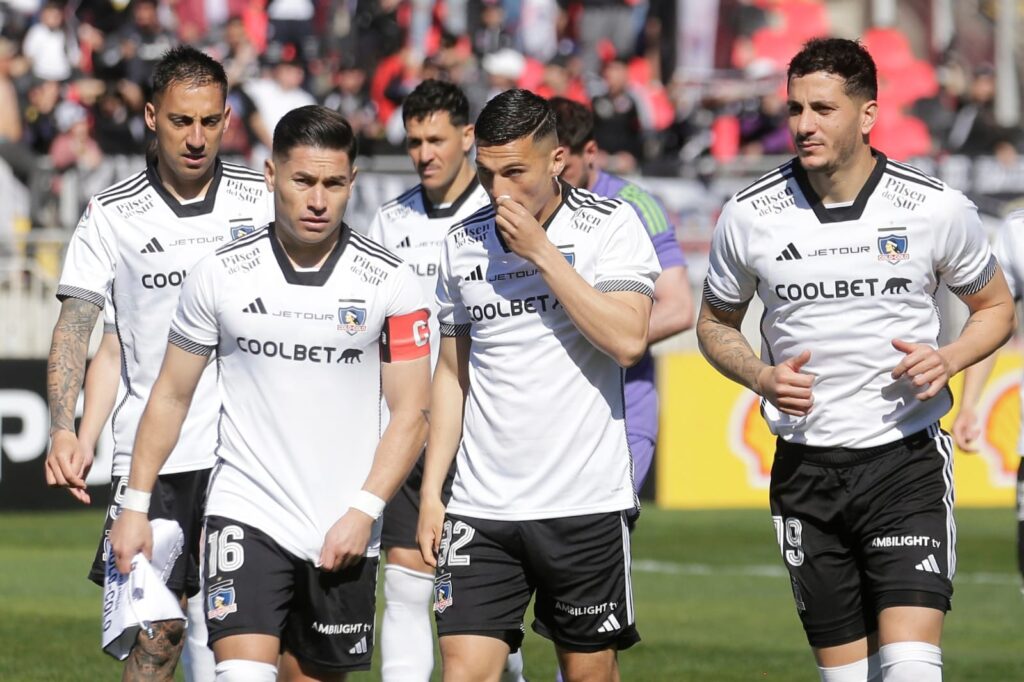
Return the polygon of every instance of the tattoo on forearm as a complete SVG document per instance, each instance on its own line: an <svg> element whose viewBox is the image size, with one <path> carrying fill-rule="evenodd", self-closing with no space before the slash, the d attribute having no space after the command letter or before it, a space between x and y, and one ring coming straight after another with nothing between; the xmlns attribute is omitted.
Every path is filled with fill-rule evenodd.
<svg viewBox="0 0 1024 682"><path fill-rule="evenodd" d="M740 331L734 327L719 321L703 317L698 321L697 328L700 345L709 361L715 368L731 379L752 389L756 388L757 376L763 366Z"/></svg>
<svg viewBox="0 0 1024 682"><path fill-rule="evenodd" d="M47 367L47 390L51 420L51 431L61 429L74 431L74 419L76 403L82 386L89 340L100 310L96 305L82 300L69 298L64 301L54 332Z"/></svg>
<svg viewBox="0 0 1024 682"><path fill-rule="evenodd" d="M184 623L179 620L153 622L152 626L155 635L152 640L143 630L139 632L136 644L125 663L122 680L134 682L173 682L174 672L184 644Z"/></svg>

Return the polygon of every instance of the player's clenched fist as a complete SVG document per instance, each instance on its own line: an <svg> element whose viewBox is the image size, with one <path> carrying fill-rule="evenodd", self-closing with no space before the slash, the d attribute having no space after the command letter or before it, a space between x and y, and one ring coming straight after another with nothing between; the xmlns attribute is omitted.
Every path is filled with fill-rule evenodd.
<svg viewBox="0 0 1024 682"><path fill-rule="evenodd" d="M354 509L350 509L334 523L327 533L320 553L319 564L322 570L331 572L352 566L364 557L371 535L374 519L364 512Z"/></svg>
<svg viewBox="0 0 1024 682"><path fill-rule="evenodd" d="M813 406L812 386L816 375L800 371L811 358L810 351L805 350L799 356L787 360L777 365L764 367L757 377L757 389L760 394L783 413L793 416L801 417L809 414Z"/></svg>
<svg viewBox="0 0 1024 682"><path fill-rule="evenodd" d="M152 531L147 514L136 511L122 509L118 517L114 522L110 532L110 550L114 553L117 569L122 574L130 573L132 560L140 551L148 558L152 558Z"/></svg>

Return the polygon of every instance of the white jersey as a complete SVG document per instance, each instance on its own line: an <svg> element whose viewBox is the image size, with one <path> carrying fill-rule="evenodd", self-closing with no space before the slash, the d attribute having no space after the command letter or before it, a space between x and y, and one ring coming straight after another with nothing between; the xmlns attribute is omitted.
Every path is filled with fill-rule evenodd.
<svg viewBox="0 0 1024 682"><path fill-rule="evenodd" d="M162 184L153 165L92 198L70 240L57 294L59 299L80 298L103 308L108 297L112 301L114 329L120 341L122 362L120 397L112 422L114 443L113 476L128 475L136 430L163 359L170 324L184 278L198 260L218 246L265 225L273 219L273 195L267 189L263 176L245 167L218 161L204 200L181 204ZM203 375L177 445L160 473L167 474L210 468L215 461L216 425L219 402L214 368Z"/></svg>
<svg viewBox="0 0 1024 682"><path fill-rule="evenodd" d="M496 229L494 208L489 206L452 228L442 246L437 292L442 336L470 336L469 387L449 513L496 520L525 520L565 517L629 509L636 505L632 481L632 465L624 426L623 371L613 359L589 342L573 323L533 264L507 249ZM631 207L617 200L608 200L562 183L562 202L545 226L550 239L587 283L604 292L631 291L653 296L654 282L661 269L649 236Z"/></svg>
<svg viewBox="0 0 1024 682"><path fill-rule="evenodd" d="M221 248L200 262L187 279L170 332L170 342L194 354L217 354L222 403L218 463L211 480L205 513L243 521L265 532L290 554L315 563L327 531L347 511L353 496L366 481L379 441L380 364L395 341L393 333L381 338L391 321L420 311L423 353L427 353L426 302L410 270L392 253L345 226L337 246L318 271L296 271L270 227ZM379 553L379 522L367 554Z"/></svg>
<svg viewBox="0 0 1024 682"><path fill-rule="evenodd" d="M1020 300L1024 294L1024 210L1018 210L1008 215L997 233L993 247L993 251L1003 270L1010 290L1015 302ZM1024 426L1021 427L1018 439L1018 452L1024 457ZM1024 425L1024 382L1020 387L1021 401L1021 424Z"/></svg>
<svg viewBox="0 0 1024 682"><path fill-rule="evenodd" d="M476 177L459 197L449 205L441 207L432 206L420 184L379 207L372 220L368 232L369 237L401 256L415 274L425 295L432 305L430 328L432 338L438 338L437 313L434 295L437 281L437 266L442 242L451 227L491 203L489 198ZM435 343L432 348L432 366L436 363L440 343Z"/></svg>
<svg viewBox="0 0 1024 682"><path fill-rule="evenodd" d="M812 356L802 371L815 375L813 411L805 417L790 417L762 399L762 411L773 433L787 441L818 446L864 448L896 441L938 421L953 405L948 389L923 402L908 376L893 381L890 374L905 355L891 346L894 339L937 347L940 321L934 296L942 280L958 296L978 292L992 277L996 268L975 206L961 193L913 168L875 153L876 165L853 204L827 208L814 191L798 160L784 164L732 198L724 208L714 234L704 295L710 306L727 311L738 309L757 294L766 306L761 323L762 361L774 365L808 350Z"/></svg>

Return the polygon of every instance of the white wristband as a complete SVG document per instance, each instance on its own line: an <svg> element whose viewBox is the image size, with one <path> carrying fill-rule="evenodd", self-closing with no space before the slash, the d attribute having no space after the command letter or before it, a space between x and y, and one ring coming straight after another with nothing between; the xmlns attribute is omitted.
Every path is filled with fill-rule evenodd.
<svg viewBox="0 0 1024 682"><path fill-rule="evenodd" d="M354 494L349 508L358 510L366 514L375 520L379 519L385 507L385 501L372 493L361 489Z"/></svg>
<svg viewBox="0 0 1024 682"><path fill-rule="evenodd" d="M122 499L121 504L122 509L148 514L150 505L151 493L143 492L126 486Z"/></svg>

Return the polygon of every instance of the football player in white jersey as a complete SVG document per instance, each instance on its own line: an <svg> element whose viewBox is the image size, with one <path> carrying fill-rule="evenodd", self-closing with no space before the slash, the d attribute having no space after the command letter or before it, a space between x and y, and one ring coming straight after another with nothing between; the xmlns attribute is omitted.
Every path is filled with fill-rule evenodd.
<svg viewBox="0 0 1024 682"><path fill-rule="evenodd" d="M1011 334L1014 307L1001 270L991 254L975 206L958 191L870 147L869 136L878 114L876 68L861 44L840 38L809 41L790 63L788 74L788 120L798 156L739 193L725 206L714 234L697 333L704 356L724 375L763 396L762 413L778 439L770 486L771 509L798 612L824 681L936 682L942 678L940 638L956 565L951 440L937 422L952 407L948 378L994 351ZM934 294L942 281L970 308L970 318L957 340L938 348L939 322ZM739 330L749 301L756 293L765 304L760 358Z"/></svg>
<svg viewBox="0 0 1024 682"><path fill-rule="evenodd" d="M491 203L480 184L470 157L474 139L467 97L455 84L428 79L416 87L403 101L402 111L406 134L406 149L421 182L377 209L367 235L402 257L416 275L426 296L433 303L440 247L450 227ZM429 612L433 591L433 568L422 561L416 540L423 456L385 509L381 542L388 562L384 570L385 605L380 634L383 680L403 682L428 681L433 668L434 642ZM450 494L452 471L444 484L445 502ZM437 334L436 307L431 318L431 335ZM437 344L432 349L436 360Z"/></svg>
<svg viewBox="0 0 1024 682"><path fill-rule="evenodd" d="M205 571L209 638L216 657L216 682L268 682L281 679L343 680L349 671L369 669L374 643L374 606L381 512L411 468L425 441L430 378L428 304L412 272L400 259L342 222L354 179L355 136L342 115L313 104L285 114L274 131L273 157L264 171L275 198L276 222L215 251L196 265L186 281L171 328L164 362L139 427L122 513L112 529L111 542L119 568L126 567L136 552L150 550L152 539L146 512L157 474L172 448L208 357L216 350L222 401L218 463L207 494ZM379 429L380 397L385 399L391 416L383 435Z"/></svg>
<svg viewBox="0 0 1024 682"><path fill-rule="evenodd" d="M109 317L123 351L121 402L115 411L113 480L107 522L89 579L102 584L109 527L118 512L137 424L163 355L166 335L185 273L210 249L271 220L272 203L261 176L245 168L218 160L220 140L231 116L226 101L227 80L221 65L195 49L181 46L166 53L153 72L153 100L146 105L146 123L156 136L155 153L143 171L93 197L71 239L57 293L62 304L51 347L47 378L51 418L51 445L45 466L49 485L67 487L75 497L88 504L84 478L92 463L92 442L83 448L74 431L73 412L81 387L90 331L107 299L116 311ZM210 368L182 436L182 444L161 473L159 502L154 507L154 516L175 519L185 533L186 547L167 580L175 593L191 596L199 590L198 555L203 500L216 445L217 398L214 368ZM155 638L141 637L125 664L127 679L165 678L173 672L181 647L181 621L158 624Z"/></svg>
<svg viewBox="0 0 1024 682"><path fill-rule="evenodd" d="M660 270L654 248L634 210L622 201L604 199L560 181L565 151L558 146L554 114L546 100L524 90L509 90L490 100L475 123L478 178L495 203L452 227L442 244L437 289L442 346L432 385L431 425L423 481L418 539L424 560L436 566L434 605L446 680L497 680L508 654L521 646L523 617L532 595L537 593L533 629L554 642L566 680L618 680L616 652L638 642L632 598L627 513L636 507L624 421L623 368L639 361L645 350L655 280ZM442 487L453 458L458 462L449 504L442 502Z"/></svg>
<svg viewBox="0 0 1024 682"><path fill-rule="evenodd" d="M992 354L980 362L970 367L965 371L959 410L952 427L952 434L959 447L966 452L975 452L979 451L982 426L978 421L977 406L986 382L994 367L997 354ZM1007 216L996 235L993 251L1004 270L1009 287L1015 301L1020 301L1024 292L1024 211L1017 210ZM1024 580L1024 427L1018 435L1017 450L1021 457L1018 465L1016 498L1018 570ZM1024 414L1024 399L1022 402L1022 414Z"/></svg>

